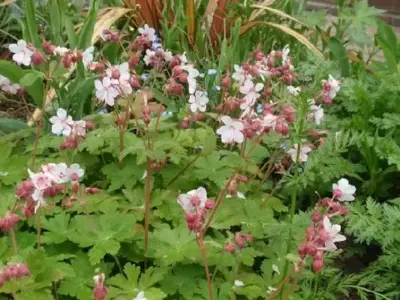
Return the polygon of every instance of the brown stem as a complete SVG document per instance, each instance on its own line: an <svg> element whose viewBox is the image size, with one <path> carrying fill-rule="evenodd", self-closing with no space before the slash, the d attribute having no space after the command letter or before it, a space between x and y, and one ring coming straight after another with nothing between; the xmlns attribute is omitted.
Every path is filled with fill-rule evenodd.
<svg viewBox="0 0 400 300"><path fill-rule="evenodd" d="M50 80L51 76L48 76L46 81L46 85L45 87L43 100L42 107L42 113L37 125L36 132L35 141L32 153L32 157L31 168L34 166L36 157L37 149L39 141L41 134L43 123L45 107L46 107L46 98L49 90L50 84Z"/></svg>
<svg viewBox="0 0 400 300"><path fill-rule="evenodd" d="M212 221L215 216L217 210L223 200L223 198L228 188L232 181L235 177L237 173L237 171L235 171L231 177L226 183L224 187L225 188L221 190L216 200L216 203L211 215L206 224L204 228L204 235L210 226Z"/></svg>
<svg viewBox="0 0 400 300"><path fill-rule="evenodd" d="M299 279L304 268L304 264L302 264L299 271L298 272L297 276L296 276L291 285L288 293L286 294L284 299L287 300L288 300L290 295L291 295L295 288L297 284L298 280Z"/></svg>
<svg viewBox="0 0 400 300"><path fill-rule="evenodd" d="M37 244L38 248L41 247L41 209L39 208L37 212Z"/></svg>
<svg viewBox="0 0 400 300"><path fill-rule="evenodd" d="M166 186L167 187L169 186L177 180L191 165L201 156L201 152L199 152L185 167L170 180Z"/></svg>
<svg viewBox="0 0 400 300"><path fill-rule="evenodd" d="M203 242L204 232L199 234L201 235L198 237L197 238L197 242L199 247L201 251L201 254L203 258L205 268L205 272L207 280L208 285L209 299L209 300L213 300L212 285L211 278L209 270L208 262L207 258L207 254L206 249Z"/></svg>
<svg viewBox="0 0 400 300"><path fill-rule="evenodd" d="M9 232L10 234L11 239L14 252L15 256L16 255L18 254L18 250L15 234L14 228L11 228Z"/></svg>
<svg viewBox="0 0 400 300"><path fill-rule="evenodd" d="M145 231L144 244L144 248L145 256L146 256L148 248L149 232L149 224L150 212L151 192L151 174L152 170L151 165L151 159L147 157L147 171L145 183Z"/></svg>

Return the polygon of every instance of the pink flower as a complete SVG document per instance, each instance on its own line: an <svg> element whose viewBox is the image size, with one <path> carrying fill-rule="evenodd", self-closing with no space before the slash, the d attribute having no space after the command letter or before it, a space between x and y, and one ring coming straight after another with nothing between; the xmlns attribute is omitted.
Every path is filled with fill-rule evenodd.
<svg viewBox="0 0 400 300"><path fill-rule="evenodd" d="M86 136L86 121L82 120L78 120L80 121L74 121L72 127L72 135L74 136L78 136L82 137Z"/></svg>
<svg viewBox="0 0 400 300"><path fill-rule="evenodd" d="M66 164L64 163L54 164L56 163L49 163L41 166L41 171L45 174L53 181L58 184L61 184L65 183L69 181L68 176L68 168Z"/></svg>
<svg viewBox="0 0 400 300"><path fill-rule="evenodd" d="M52 133L59 135L61 134L65 136L69 136L70 135L73 123L72 117L67 115L67 113L64 109L60 108L57 111L57 116L52 116L49 120L52 124Z"/></svg>
<svg viewBox="0 0 400 300"><path fill-rule="evenodd" d="M246 79L251 79L251 76L247 74L247 73L242 67L238 65L234 65L234 70L235 70L233 74L232 73L232 78L241 85L245 82Z"/></svg>
<svg viewBox="0 0 400 300"><path fill-rule="evenodd" d="M209 100L206 92L198 91L196 91L194 95L190 95L189 100L191 113L192 112L194 113L198 111L203 112L207 111L206 110L206 107Z"/></svg>
<svg viewBox="0 0 400 300"><path fill-rule="evenodd" d="M237 143L240 144L243 142L244 138L242 131L244 128L244 126L242 122L233 120L231 117L227 116L222 116L221 119L224 124L223 126L218 129L217 129L216 133L221 136L221 139L222 143L227 144Z"/></svg>
<svg viewBox="0 0 400 300"><path fill-rule="evenodd" d="M331 99L334 99L339 91L340 91L340 81L335 79L332 75L329 75L329 76L328 80L322 80L322 84L324 93Z"/></svg>
<svg viewBox="0 0 400 300"><path fill-rule="evenodd" d="M306 146L301 146L301 148L299 154L299 162L305 162L308 160L308 156L307 154L313 150L310 147ZM290 155L293 162L296 162L297 160L298 144L294 144L292 149L290 149L287 153Z"/></svg>
<svg viewBox="0 0 400 300"><path fill-rule="evenodd" d="M240 92L245 95L243 99L244 100L240 107L243 111L250 107L254 105L256 101L260 96L259 92L263 89L264 85L262 83L258 83L254 85L253 81L249 79L248 78L240 88Z"/></svg>
<svg viewBox="0 0 400 300"><path fill-rule="evenodd" d="M333 184L332 186L333 192L336 198L340 201L352 201L355 199L354 195L356 191L356 190L355 186L351 185L350 185L348 180L344 178L343 178L339 180L337 184Z"/></svg>
<svg viewBox="0 0 400 300"><path fill-rule="evenodd" d="M146 24L144 26L139 28L138 30L141 35L146 37L151 41L153 41L155 37L155 29L150 27Z"/></svg>
<svg viewBox="0 0 400 300"><path fill-rule="evenodd" d="M328 235L328 239L325 242L325 248L322 250L329 251L333 251L337 249L336 245L334 244L337 242L341 242L346 240L346 236L339 234L340 230L341 230L341 226L336 224L332 225L329 218L326 215L323 220L323 223L324 229Z"/></svg>
<svg viewBox="0 0 400 300"><path fill-rule="evenodd" d="M192 190L185 194L180 194L178 197L178 202L182 207L186 213L196 212L196 208L203 209L205 208L205 205L207 201L207 191L202 187L199 188L195 190Z"/></svg>
<svg viewBox="0 0 400 300"><path fill-rule="evenodd" d="M103 80L96 80L95 83L96 93L96 97L100 100L111 106L114 106L115 100L115 99L118 95L119 94L117 90L113 85L110 77L104 77Z"/></svg>
<svg viewBox="0 0 400 300"><path fill-rule="evenodd" d="M14 52L12 59L19 65L24 64L22 65L29 66L31 63L31 58L34 52L27 47L27 43L23 40L19 40L16 44L11 44L9 45L9 49L13 54Z"/></svg>
<svg viewBox="0 0 400 300"><path fill-rule="evenodd" d="M31 180L35 188L39 190L44 190L52 186L52 181L51 177L47 174L43 172L35 173L28 169L28 172Z"/></svg>

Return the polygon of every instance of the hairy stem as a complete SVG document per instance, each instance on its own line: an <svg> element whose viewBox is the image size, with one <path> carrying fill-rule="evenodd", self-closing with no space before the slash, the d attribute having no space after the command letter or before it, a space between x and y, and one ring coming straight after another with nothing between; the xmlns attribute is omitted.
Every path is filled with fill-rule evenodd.
<svg viewBox="0 0 400 300"><path fill-rule="evenodd" d="M151 192L151 174L152 170L151 165L151 159L147 157L147 171L145 183L145 231L144 244L144 248L145 256L146 256L148 248L149 232L149 224L150 212Z"/></svg>
<svg viewBox="0 0 400 300"><path fill-rule="evenodd" d="M37 213L37 247L40 248L41 246L41 210L42 209L38 208Z"/></svg>
<svg viewBox="0 0 400 300"><path fill-rule="evenodd" d="M205 246L203 241L204 233L205 232L199 234L201 235L198 237L197 238L197 242L199 247L201 251L201 255L202 255L205 268L205 272L207 280L208 285L209 299L209 300L213 300L212 286L212 282L209 270L208 262L207 258L207 254Z"/></svg>
<svg viewBox="0 0 400 300"><path fill-rule="evenodd" d="M12 244L14 253L16 255L18 254L18 250L15 234L14 228L11 228L9 232L10 234Z"/></svg>
<svg viewBox="0 0 400 300"><path fill-rule="evenodd" d="M170 180L166 186L167 187L171 185L173 183L182 175L183 175L190 166L197 161L197 159L201 156L201 152L199 152L183 169Z"/></svg>

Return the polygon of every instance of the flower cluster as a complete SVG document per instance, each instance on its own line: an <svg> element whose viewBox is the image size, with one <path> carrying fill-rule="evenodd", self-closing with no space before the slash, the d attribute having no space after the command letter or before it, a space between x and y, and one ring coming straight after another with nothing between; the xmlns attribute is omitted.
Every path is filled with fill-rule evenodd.
<svg viewBox="0 0 400 300"><path fill-rule="evenodd" d="M202 231L205 220L205 216L209 210L214 208L214 202L207 199L207 191L203 187L197 188L199 189L189 191L188 193L179 195L177 201L181 205L185 212L187 225L189 230L193 232L198 233Z"/></svg>
<svg viewBox="0 0 400 300"><path fill-rule="evenodd" d="M104 300L106 297L108 293L108 291L104 283L105 279L105 277L104 273L100 273L102 274L95 275L93 278L94 282L93 296L95 300Z"/></svg>
<svg viewBox="0 0 400 300"><path fill-rule="evenodd" d="M330 74L328 80L322 80L322 88L323 86L322 94L322 98L324 103L327 104L331 104L339 91L340 91L340 81L337 80L332 76Z"/></svg>
<svg viewBox="0 0 400 300"><path fill-rule="evenodd" d="M306 236L306 241L298 247L298 253L303 260L309 254L313 260L313 270L317 273L321 271L324 265L324 252L336 251L337 247L334 243L345 241L346 237L340 233L341 229L340 225L331 223L331 219L335 216L340 215L344 216L348 214L348 209L339 202L334 200L345 201L349 201L354 200L354 194L357 189L353 186L345 179L341 179L337 184L333 184L333 194L332 198L324 198L317 204L311 218L314 225L307 229Z"/></svg>
<svg viewBox="0 0 400 300"><path fill-rule="evenodd" d="M54 197L65 188L60 184L72 184L74 189L74 187L79 186L79 180L84 176L84 170L77 164L73 164L68 167L65 163L53 164L55 163L49 163L41 166L40 172L35 173L28 169L30 179L23 182L17 186L16 195L19 199L23 199L28 200L22 210L25 216L28 217L32 216L37 209L45 205L45 197Z"/></svg>
<svg viewBox="0 0 400 300"><path fill-rule="evenodd" d="M22 263L23 264L12 264L5 266L4 267L0 269L0 287L2 287L5 283L6 282L13 279L20 279L23 277L29 276L30 272L27 265Z"/></svg>
<svg viewBox="0 0 400 300"><path fill-rule="evenodd" d="M233 241L229 241L225 244L224 249L225 252L233 254L238 250L245 248L248 243L252 243L253 239L253 236L249 234L243 234L239 232L236 232L234 237Z"/></svg>
<svg viewBox="0 0 400 300"><path fill-rule="evenodd" d="M56 116L51 117L49 121L52 123L52 133L65 136L67 138L61 146L60 145L61 150L68 149L72 149L77 148L80 139L85 139L87 131L94 128L93 122L81 120L77 121L73 121L71 116L69 116L65 110L61 108L58 108Z"/></svg>
<svg viewBox="0 0 400 300"><path fill-rule="evenodd" d="M20 219L19 215L15 214L12 213L8 211L3 218L0 219L0 228L3 232L7 232L11 229L14 228L19 221Z"/></svg>

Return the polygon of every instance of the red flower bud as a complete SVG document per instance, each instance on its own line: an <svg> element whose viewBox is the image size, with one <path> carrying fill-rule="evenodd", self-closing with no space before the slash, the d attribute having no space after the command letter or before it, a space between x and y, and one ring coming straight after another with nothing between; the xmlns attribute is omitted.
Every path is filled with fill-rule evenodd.
<svg viewBox="0 0 400 300"><path fill-rule="evenodd" d="M316 245L312 242L307 242L306 246L306 250L307 254L312 255L310 256L314 256L316 254L317 250L317 249Z"/></svg>
<svg viewBox="0 0 400 300"><path fill-rule="evenodd" d="M187 82L188 74L184 73L181 73L178 77L180 82L182 83L186 83Z"/></svg>
<svg viewBox="0 0 400 300"><path fill-rule="evenodd" d="M121 75L119 70L117 69L113 69L111 73L111 77L115 79L119 79L120 75Z"/></svg>
<svg viewBox="0 0 400 300"><path fill-rule="evenodd" d="M317 212L314 212L312 216L312 222L316 223L322 220L322 216L321 213Z"/></svg>
<svg viewBox="0 0 400 300"><path fill-rule="evenodd" d="M221 87L226 88L224 89L229 89L229 88L231 85L231 78L227 75L223 77L221 81Z"/></svg>
<svg viewBox="0 0 400 300"><path fill-rule="evenodd" d="M131 56L129 60L129 67L132 69L134 69L139 62L140 61L139 57L135 56Z"/></svg>
<svg viewBox="0 0 400 300"><path fill-rule="evenodd" d="M313 265L313 270L315 273L319 273L323 268L324 264L323 265L323 260L314 260Z"/></svg>
<svg viewBox="0 0 400 300"><path fill-rule="evenodd" d="M44 55L40 52L39 51L35 51L32 55L31 57L32 63L33 65L38 66L42 64L43 62L44 64L45 59Z"/></svg>
<svg viewBox="0 0 400 300"><path fill-rule="evenodd" d="M234 253L236 249L235 245L231 242L227 242L225 245L223 250L226 252L234 254L232 253Z"/></svg>
<svg viewBox="0 0 400 300"><path fill-rule="evenodd" d="M245 240L244 240L242 235L240 234L242 233L237 232L235 235L235 241L238 248L240 248L240 249L245 247L246 245Z"/></svg>

